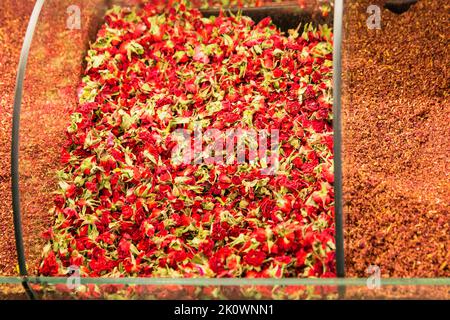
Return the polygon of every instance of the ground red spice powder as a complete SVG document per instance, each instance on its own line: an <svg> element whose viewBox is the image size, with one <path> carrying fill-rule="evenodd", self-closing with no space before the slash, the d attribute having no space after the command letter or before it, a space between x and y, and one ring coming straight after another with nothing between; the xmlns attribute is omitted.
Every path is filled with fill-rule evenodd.
<svg viewBox="0 0 450 320"><path fill-rule="evenodd" d="M11 204L10 171L11 129L12 107L13 103L16 72L21 48L28 20L34 5L34 1L25 1L3 0L0 12L0 85L1 89L0 102L0 235L2 240L0 242L0 275L11 275L15 273L16 257L13 223Z"/></svg>
<svg viewBox="0 0 450 320"><path fill-rule="evenodd" d="M343 71L344 75L343 110L343 164L346 267L348 276L367 276L365 271L369 265L379 265L383 277L450 277L450 161L449 70L448 35L450 31L448 21L449 2L442 0L421 0L400 16L382 8L385 1L363 1L348 1L346 5ZM367 6L377 3L381 8L381 30L371 30L367 28Z"/></svg>

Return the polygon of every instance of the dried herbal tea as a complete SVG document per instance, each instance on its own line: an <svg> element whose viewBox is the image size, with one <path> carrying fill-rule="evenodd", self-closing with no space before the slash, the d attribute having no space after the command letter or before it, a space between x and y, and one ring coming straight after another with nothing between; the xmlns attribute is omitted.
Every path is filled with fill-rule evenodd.
<svg viewBox="0 0 450 320"><path fill-rule="evenodd" d="M63 168L58 174L60 180L53 210L55 221L45 234L47 240L39 272L43 275L63 275L72 266L79 266L82 276L230 277L335 277L332 100L332 31L326 25L315 29L308 25L284 35L267 18L256 24L246 16L203 17L200 12L181 2L171 8L161 9L149 4L137 9L115 7L109 11L95 41L87 52L87 65L79 91L79 105L72 114L66 142L61 153ZM181 139L173 133L189 134Z"/></svg>

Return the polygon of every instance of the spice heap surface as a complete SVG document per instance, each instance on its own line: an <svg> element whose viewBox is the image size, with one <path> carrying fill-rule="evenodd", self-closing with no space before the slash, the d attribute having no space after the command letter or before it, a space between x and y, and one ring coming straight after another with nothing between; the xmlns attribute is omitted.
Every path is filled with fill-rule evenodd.
<svg viewBox="0 0 450 320"><path fill-rule="evenodd" d="M44 275L66 274L68 266L80 266L81 275L107 276L308 277L328 277L335 276L332 109L332 32L325 25L316 30L308 25L302 35L293 30L289 36L282 35L268 18L255 25L249 17L237 16L203 18L199 11L189 9L182 3L161 12L150 4L141 9L114 8L109 11L95 41L88 52L86 70L79 92L79 105L72 115L61 157L64 168L59 173L60 183L53 210L55 222L45 235L48 242L39 272ZM250 150L244 155L250 161L210 164L207 156L202 163L175 163L172 154L178 146L171 133L178 129L190 129L199 124L201 129L215 129L214 145L223 143L227 129L279 132L279 165L271 175L263 171L267 164L261 155L251 160ZM211 140L205 139L199 146L211 146Z"/></svg>
<svg viewBox="0 0 450 320"><path fill-rule="evenodd" d="M400 15L381 9L381 30L371 30L366 27L367 9L374 1L353 1L347 4L345 17L346 35L344 46L343 147L343 166L346 259L348 276L366 276L365 271L369 265L378 265L383 276L398 277L450 277L450 152L449 73L448 35L450 31L448 23L448 2L442 1L423 0L412 6L409 11ZM383 1L378 1L378 5L383 9Z"/></svg>

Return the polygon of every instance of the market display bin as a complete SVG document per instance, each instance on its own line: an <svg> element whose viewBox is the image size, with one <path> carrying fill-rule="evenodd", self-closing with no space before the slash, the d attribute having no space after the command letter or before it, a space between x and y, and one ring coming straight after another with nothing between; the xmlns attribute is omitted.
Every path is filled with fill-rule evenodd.
<svg viewBox="0 0 450 320"><path fill-rule="evenodd" d="M377 266L384 277L449 277L450 211L450 186L448 177L449 167L448 157L450 148L448 134L450 130L448 118L449 101L448 92L448 52L445 37L449 30L444 12L448 5L445 1L346 1L342 58L342 132L343 204L346 274L351 277L364 277L369 265Z"/></svg>

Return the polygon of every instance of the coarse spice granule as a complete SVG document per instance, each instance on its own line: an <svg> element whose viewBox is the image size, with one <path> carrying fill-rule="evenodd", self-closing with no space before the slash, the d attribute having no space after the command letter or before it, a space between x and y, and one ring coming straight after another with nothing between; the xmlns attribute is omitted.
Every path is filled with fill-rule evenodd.
<svg viewBox="0 0 450 320"><path fill-rule="evenodd" d="M100 20L107 8L100 6L98 0L86 0L79 4L81 15L81 29L67 29L67 16L66 9L73 3L69 0L60 1L56 0L47 0L41 13L30 52L24 91L24 99L21 115L21 136L20 155L21 203L27 263L31 274L35 274L41 254L42 247L45 243L42 234L52 222L52 216L46 208L50 207L53 203L54 191L58 182L55 172L60 168L59 156L61 146L64 142L65 129L71 113L75 108L77 100L77 89L81 75L85 66L84 57L89 41L93 40L100 25Z"/></svg>
<svg viewBox="0 0 450 320"><path fill-rule="evenodd" d="M343 110L343 164L346 266L348 276L367 277L366 270L369 265L379 265L383 277L450 277L450 160L449 65L448 36L450 32L448 21L449 5L447 0L421 0L400 16L382 8L384 1L366 1L350 1L346 2L343 65L344 75ZM372 4L378 4L381 8L381 30L371 30L366 27L367 7Z"/></svg>

